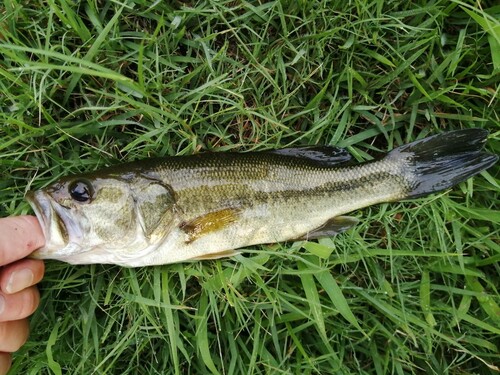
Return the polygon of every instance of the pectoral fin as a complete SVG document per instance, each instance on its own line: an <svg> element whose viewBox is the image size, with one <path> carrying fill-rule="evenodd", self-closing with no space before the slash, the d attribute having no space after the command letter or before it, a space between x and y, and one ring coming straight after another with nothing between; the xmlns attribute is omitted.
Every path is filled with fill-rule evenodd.
<svg viewBox="0 0 500 375"><path fill-rule="evenodd" d="M191 243L203 236L213 232L221 230L237 220L240 215L240 210L236 208L226 208L221 210L210 212L204 215L195 218L187 222L181 224L180 228L187 234L187 238L186 243Z"/></svg>
<svg viewBox="0 0 500 375"><path fill-rule="evenodd" d="M347 230L356 225L359 221L357 218L348 216L339 216L331 219L326 222L320 227L314 230L309 232L300 238L300 240L307 240L334 236Z"/></svg>

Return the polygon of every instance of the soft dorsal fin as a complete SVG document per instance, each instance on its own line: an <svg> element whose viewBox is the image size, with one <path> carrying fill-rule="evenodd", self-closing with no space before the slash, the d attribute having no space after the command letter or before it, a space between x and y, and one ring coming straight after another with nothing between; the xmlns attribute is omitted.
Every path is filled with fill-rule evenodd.
<svg viewBox="0 0 500 375"><path fill-rule="evenodd" d="M348 163L352 158L348 151L342 148L331 146L307 146L303 147L286 148L268 151L267 152L278 155L293 157L303 159L307 159L326 166L332 166L338 164Z"/></svg>

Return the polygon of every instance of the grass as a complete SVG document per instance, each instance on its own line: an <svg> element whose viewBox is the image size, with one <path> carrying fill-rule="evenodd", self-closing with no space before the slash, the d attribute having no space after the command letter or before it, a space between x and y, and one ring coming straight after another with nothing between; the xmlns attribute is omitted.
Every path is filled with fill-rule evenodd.
<svg viewBox="0 0 500 375"><path fill-rule="evenodd" d="M67 174L93 170L108 164L160 155L181 155L204 151L251 151L296 145L331 144L346 147L361 162L418 137L452 129L479 127L491 130L488 149L499 154L500 8L492 2L452 1L281 1L274 2L204 1L195 2L95 1L70 2L65 0L23 2L7 0L0 7L0 216L30 213L24 194L28 188L40 188ZM31 319L31 339L14 357L11 374L328 374L497 374L500 330L498 172L497 166L449 191L418 200L370 207L353 214L362 219L357 227L333 239L253 247L231 259L133 269L110 266L71 266L53 261L47 262L47 273L41 285L42 304Z"/></svg>

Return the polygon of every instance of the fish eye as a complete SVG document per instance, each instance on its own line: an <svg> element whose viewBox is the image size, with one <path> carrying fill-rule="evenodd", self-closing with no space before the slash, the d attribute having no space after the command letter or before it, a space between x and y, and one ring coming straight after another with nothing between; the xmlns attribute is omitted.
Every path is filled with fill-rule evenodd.
<svg viewBox="0 0 500 375"><path fill-rule="evenodd" d="M93 195L93 188L90 182L83 180L76 180L71 182L68 188L68 190L72 198L73 199L79 202L85 203L90 201Z"/></svg>

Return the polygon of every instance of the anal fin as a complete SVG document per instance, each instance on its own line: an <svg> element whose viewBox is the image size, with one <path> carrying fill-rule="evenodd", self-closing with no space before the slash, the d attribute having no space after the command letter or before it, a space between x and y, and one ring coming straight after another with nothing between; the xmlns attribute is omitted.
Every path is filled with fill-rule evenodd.
<svg viewBox="0 0 500 375"><path fill-rule="evenodd" d="M223 251L206 254L197 257L191 258L189 259L192 260L199 261L206 260L211 260L216 259L233 256L237 254L238 252L234 250L225 250Z"/></svg>
<svg viewBox="0 0 500 375"><path fill-rule="evenodd" d="M306 240L315 239L334 236L347 230L356 225L359 221L357 218L349 216L339 216L328 220L321 226L307 233L303 236L298 239L301 240Z"/></svg>

